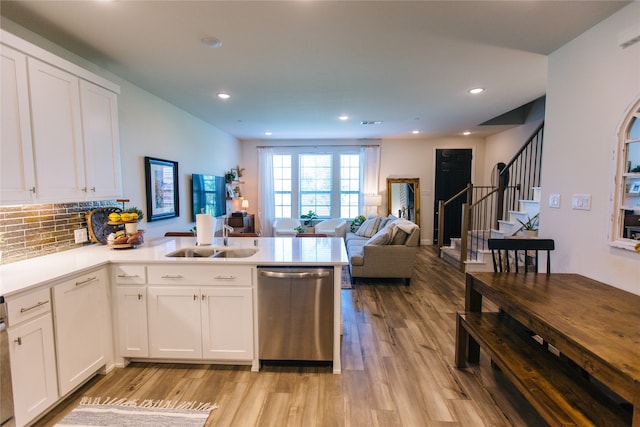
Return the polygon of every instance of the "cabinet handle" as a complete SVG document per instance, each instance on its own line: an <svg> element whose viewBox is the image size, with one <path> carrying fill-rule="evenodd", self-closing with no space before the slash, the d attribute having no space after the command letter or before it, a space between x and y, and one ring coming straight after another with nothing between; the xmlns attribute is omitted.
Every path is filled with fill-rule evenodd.
<svg viewBox="0 0 640 427"><path fill-rule="evenodd" d="M31 188L30 187L29 191L35 194L36 192L36 188L35 186Z"/></svg>
<svg viewBox="0 0 640 427"><path fill-rule="evenodd" d="M216 275L215 277L214 275L214 279L219 280L235 280L236 278L236 276L232 275L224 276L220 275Z"/></svg>
<svg viewBox="0 0 640 427"><path fill-rule="evenodd" d="M138 296L138 300L142 300L143 295L140 293L138 293L137 298Z"/></svg>
<svg viewBox="0 0 640 427"><path fill-rule="evenodd" d="M22 341L21 337L19 337L13 341L15 342L19 345L22 345Z"/></svg>
<svg viewBox="0 0 640 427"><path fill-rule="evenodd" d="M183 276L179 274L171 275L172 274L168 274L166 275L162 275L161 278L168 279L178 279L183 278Z"/></svg>
<svg viewBox="0 0 640 427"><path fill-rule="evenodd" d="M197 301L198 297L195 293L193 296L194 301Z"/></svg>
<svg viewBox="0 0 640 427"><path fill-rule="evenodd" d="M87 187L83 187L81 190L81 191L86 193L87 191Z"/></svg>
<svg viewBox="0 0 640 427"><path fill-rule="evenodd" d="M132 278L139 277L139 275L135 274L129 274L123 273L125 274L120 274L116 276L119 278Z"/></svg>
<svg viewBox="0 0 640 427"><path fill-rule="evenodd" d="M93 192L97 191L96 190L96 187L94 187L96 186L92 187L89 189Z"/></svg>
<svg viewBox="0 0 640 427"><path fill-rule="evenodd" d="M47 300L45 301L39 301L34 305L29 307L23 308L20 309L20 313L24 313L31 310L42 306L50 302Z"/></svg>
<svg viewBox="0 0 640 427"><path fill-rule="evenodd" d="M205 301L206 299L205 295L203 293L201 296L202 301Z"/></svg>
<svg viewBox="0 0 640 427"><path fill-rule="evenodd" d="M90 277L83 281L77 282L75 284L76 287L81 286L87 284L96 280L97 278L95 275L94 277Z"/></svg>

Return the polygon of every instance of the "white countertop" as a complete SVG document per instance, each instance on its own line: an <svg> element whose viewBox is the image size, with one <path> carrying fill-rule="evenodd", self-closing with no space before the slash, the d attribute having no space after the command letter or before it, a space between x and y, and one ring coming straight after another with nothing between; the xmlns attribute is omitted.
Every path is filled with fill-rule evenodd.
<svg viewBox="0 0 640 427"><path fill-rule="evenodd" d="M135 249L112 249L98 244L56 253L0 266L0 295L6 296L42 285L49 281L62 279L112 262L121 263L176 263L256 265L294 265L298 266L343 265L349 264L343 238L305 238L285 237L249 238L245 237L229 238L227 247L223 246L223 238L215 238L212 247L226 249L253 247L256 240L258 244L258 252L250 257L240 258L167 258L165 254L181 248L196 247L195 238L189 237L151 239Z"/></svg>

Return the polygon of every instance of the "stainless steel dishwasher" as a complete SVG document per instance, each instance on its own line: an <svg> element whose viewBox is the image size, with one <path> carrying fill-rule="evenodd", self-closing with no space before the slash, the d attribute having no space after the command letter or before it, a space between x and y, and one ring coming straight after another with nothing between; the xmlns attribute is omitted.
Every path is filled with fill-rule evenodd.
<svg viewBox="0 0 640 427"><path fill-rule="evenodd" d="M258 267L259 348L259 360L296 361L333 361L333 267Z"/></svg>

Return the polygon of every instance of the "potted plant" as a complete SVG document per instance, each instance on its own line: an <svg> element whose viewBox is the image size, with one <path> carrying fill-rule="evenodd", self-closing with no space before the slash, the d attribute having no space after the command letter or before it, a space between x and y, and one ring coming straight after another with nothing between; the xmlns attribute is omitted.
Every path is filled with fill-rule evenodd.
<svg viewBox="0 0 640 427"><path fill-rule="evenodd" d="M304 233L305 229L305 228L301 226L297 226L295 229L297 233Z"/></svg>
<svg viewBox="0 0 640 427"><path fill-rule="evenodd" d="M357 215L352 221L350 225L350 230L351 232L355 232L360 225L362 225L366 219L363 215Z"/></svg>
<svg viewBox="0 0 640 427"><path fill-rule="evenodd" d="M518 219L518 221L522 226L523 231L525 236L530 237L536 237L538 233L538 217L536 216L532 218L528 216L526 221L523 222L522 220Z"/></svg>
<svg viewBox="0 0 640 427"><path fill-rule="evenodd" d="M138 227L138 223L144 216L143 212L139 209L134 206L125 209L121 212L121 216L122 220L125 224L125 230L128 235L132 235L136 233Z"/></svg>
<svg viewBox="0 0 640 427"><path fill-rule="evenodd" d="M225 178L225 182L227 183L231 183L236 179L236 175L235 171L231 170L229 171L227 171L224 176Z"/></svg>
<svg viewBox="0 0 640 427"><path fill-rule="evenodd" d="M304 214L300 216L303 220L303 224L307 227L311 227L312 225L312 221L318 217L316 213L314 211L310 210L309 210L307 214Z"/></svg>

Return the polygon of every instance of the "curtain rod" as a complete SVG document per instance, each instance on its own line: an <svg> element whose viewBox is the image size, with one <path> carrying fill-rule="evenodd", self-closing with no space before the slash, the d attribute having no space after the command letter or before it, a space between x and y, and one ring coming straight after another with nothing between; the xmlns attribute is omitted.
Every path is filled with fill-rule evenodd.
<svg viewBox="0 0 640 427"><path fill-rule="evenodd" d="M332 145L327 145L271 145L273 146L261 145L255 147L258 148L320 148L329 147L348 148L357 147L355 148L368 147L380 147L380 144L371 145L373 144L363 145Z"/></svg>

